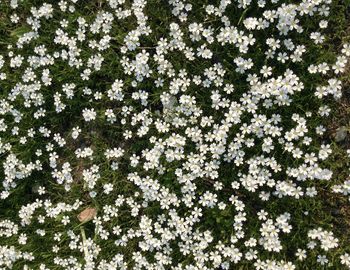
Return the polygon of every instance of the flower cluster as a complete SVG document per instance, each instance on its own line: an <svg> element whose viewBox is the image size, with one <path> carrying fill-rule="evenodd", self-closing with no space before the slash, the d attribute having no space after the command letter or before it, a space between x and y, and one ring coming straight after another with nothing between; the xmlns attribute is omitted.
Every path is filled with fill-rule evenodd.
<svg viewBox="0 0 350 270"><path fill-rule="evenodd" d="M27 1L10 0L10 4L0 2L0 9L10 9L7 19L14 29L15 42L10 43L0 57L0 82L6 86L0 96L0 126L1 202L8 211L0 210L0 269L66 269L85 270L136 269L159 270L164 269L185 270L238 269L240 264L263 270L292 270L308 259L321 266L329 264L330 253L342 244L332 231L317 224L297 225L294 219L302 214L306 221L311 213L294 210L299 201L314 202L318 199L318 184L332 180L333 172L323 163L332 153L331 144L322 137L326 130L321 120L331 114L330 99L338 100L342 94L341 74L345 72L350 54L350 44L342 44L333 60L319 60L315 51L321 54L327 41L333 0L306 0L288 3L276 0L224 0L209 4L200 1L170 0L166 3L150 0L116 0L94 1L65 0L28 7ZM350 269L350 254L335 254L337 263ZM333 187L333 192L350 195L350 181ZM301 239L295 246L294 239Z"/></svg>

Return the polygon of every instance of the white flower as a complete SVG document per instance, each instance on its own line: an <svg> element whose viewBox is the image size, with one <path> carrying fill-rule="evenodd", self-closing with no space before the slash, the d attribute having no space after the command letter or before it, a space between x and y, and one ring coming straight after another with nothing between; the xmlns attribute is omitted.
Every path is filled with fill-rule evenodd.
<svg viewBox="0 0 350 270"><path fill-rule="evenodd" d="M94 109L92 108L93 109L89 109L85 108L84 110L83 108L83 114L84 120L87 122L91 122L89 121L95 120L96 116L96 113Z"/></svg>

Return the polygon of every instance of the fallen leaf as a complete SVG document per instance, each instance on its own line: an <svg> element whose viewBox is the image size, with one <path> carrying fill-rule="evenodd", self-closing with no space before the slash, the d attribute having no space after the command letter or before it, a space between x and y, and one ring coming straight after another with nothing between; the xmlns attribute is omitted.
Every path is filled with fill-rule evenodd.
<svg viewBox="0 0 350 270"><path fill-rule="evenodd" d="M96 215L97 212L95 208L86 208L86 209L79 213L79 215L77 217L79 221L84 223L89 221L93 219Z"/></svg>

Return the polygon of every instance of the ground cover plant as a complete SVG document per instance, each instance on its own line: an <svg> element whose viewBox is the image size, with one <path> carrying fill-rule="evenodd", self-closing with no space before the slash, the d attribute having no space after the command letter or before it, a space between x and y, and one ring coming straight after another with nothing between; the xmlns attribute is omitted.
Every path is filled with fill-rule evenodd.
<svg viewBox="0 0 350 270"><path fill-rule="evenodd" d="M337 0L102 0L0 0L0 269L54 269L115 270L120 269L173 270L246 269L276 270L305 269L350 269L350 182L349 178L350 82L349 68L350 48L349 2Z"/></svg>

